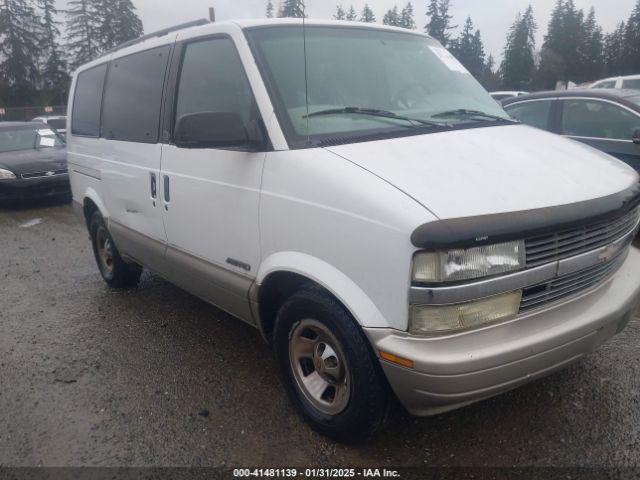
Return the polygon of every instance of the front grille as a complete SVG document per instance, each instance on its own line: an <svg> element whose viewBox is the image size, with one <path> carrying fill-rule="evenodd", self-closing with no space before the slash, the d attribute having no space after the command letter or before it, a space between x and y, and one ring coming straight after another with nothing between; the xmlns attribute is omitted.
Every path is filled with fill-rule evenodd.
<svg viewBox="0 0 640 480"><path fill-rule="evenodd" d="M61 169L42 172L28 173L20 175L22 179L28 179L43 178L56 176L68 174L68 169L64 168L66 169Z"/></svg>
<svg viewBox="0 0 640 480"><path fill-rule="evenodd" d="M623 215L581 227L532 238L525 240L526 254L526 268L530 268L581 254L609 244L630 232L636 227L640 218L640 209L636 208Z"/></svg>
<svg viewBox="0 0 640 480"><path fill-rule="evenodd" d="M532 309L541 307L545 305L585 291L601 283L617 271L624 261L629 248L625 248L616 258L604 263L593 266L577 272L557 277L545 283L530 287L524 289L520 310L521 313Z"/></svg>

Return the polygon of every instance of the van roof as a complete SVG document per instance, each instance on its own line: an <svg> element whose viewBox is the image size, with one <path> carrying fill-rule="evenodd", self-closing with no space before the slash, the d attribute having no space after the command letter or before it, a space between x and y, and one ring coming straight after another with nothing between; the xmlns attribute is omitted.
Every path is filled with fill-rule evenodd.
<svg viewBox="0 0 640 480"><path fill-rule="evenodd" d="M182 36L203 35L214 34L238 29L242 30L263 27L293 25L303 25L303 20L295 18L274 18L272 19L251 19L222 21L213 23L203 19L178 25L157 31L118 46L111 50L106 52L100 57L80 67L77 72L83 71L107 62L110 58L117 58L150 48L153 48L173 43L176 33ZM393 31L428 37L425 33L406 29L373 23L346 21L310 19L305 19L304 23L308 26L336 26Z"/></svg>

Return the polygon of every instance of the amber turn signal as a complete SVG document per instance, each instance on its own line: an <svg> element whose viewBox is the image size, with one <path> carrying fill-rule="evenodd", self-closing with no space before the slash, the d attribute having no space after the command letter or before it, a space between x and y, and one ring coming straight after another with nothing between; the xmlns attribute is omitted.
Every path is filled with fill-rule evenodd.
<svg viewBox="0 0 640 480"><path fill-rule="evenodd" d="M396 356L396 355L382 351L379 351L381 358L390 362L404 367L414 369L414 362L411 360Z"/></svg>

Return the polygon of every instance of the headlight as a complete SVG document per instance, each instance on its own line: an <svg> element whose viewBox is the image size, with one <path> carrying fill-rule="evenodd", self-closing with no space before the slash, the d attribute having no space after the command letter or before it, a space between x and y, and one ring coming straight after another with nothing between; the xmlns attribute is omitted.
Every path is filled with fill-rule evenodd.
<svg viewBox="0 0 640 480"><path fill-rule="evenodd" d="M505 243L489 245L467 249L456 249L443 252L419 252L414 256L412 282L423 283L436 283L468 280L518 270L524 267L525 259L525 249L523 240Z"/></svg>
<svg viewBox="0 0 640 480"><path fill-rule="evenodd" d="M438 306L428 305L411 305L411 314L409 328L409 333L417 335L425 335L437 333L444 333L479 327L483 325L514 317L518 313L522 295L522 291L509 293L487 298L477 301L459 304Z"/></svg>
<svg viewBox="0 0 640 480"><path fill-rule="evenodd" d="M14 173L8 170L0 168L0 180L2 180L15 179L16 177Z"/></svg>

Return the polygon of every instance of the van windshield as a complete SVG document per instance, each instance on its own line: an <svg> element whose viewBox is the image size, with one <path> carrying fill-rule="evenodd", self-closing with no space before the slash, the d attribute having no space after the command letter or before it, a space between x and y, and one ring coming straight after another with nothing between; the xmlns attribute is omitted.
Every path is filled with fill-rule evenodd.
<svg viewBox="0 0 640 480"><path fill-rule="evenodd" d="M290 143L301 145L307 142L339 136L354 141L359 136L380 133L382 137L406 134L407 129L415 129L419 133L472 124L486 125L509 120L509 116L456 59L437 42L421 35L368 28L307 26L305 42L302 25L252 28L247 33L280 120ZM305 66L308 80L305 85Z"/></svg>

